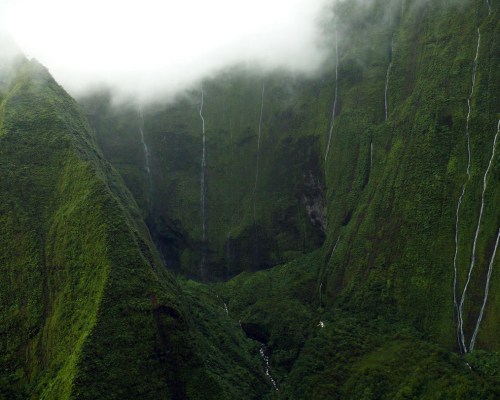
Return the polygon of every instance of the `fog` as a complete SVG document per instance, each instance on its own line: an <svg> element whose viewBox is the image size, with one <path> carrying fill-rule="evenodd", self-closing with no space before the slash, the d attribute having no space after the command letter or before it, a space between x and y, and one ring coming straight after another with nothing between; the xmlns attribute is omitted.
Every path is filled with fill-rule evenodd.
<svg viewBox="0 0 500 400"><path fill-rule="evenodd" d="M332 8L332 0L255 0L251 1L217 0L208 1L195 0L173 1L145 0L133 3L114 0L69 1L65 0L0 0L1 23L9 30L28 58L35 58L47 67L58 82L74 95L79 95L90 86L105 84L126 93L144 98L172 94L226 66L241 63L252 63L267 69L284 67L297 72L312 73L322 62L325 56L319 45L321 33L320 22L327 18Z"/></svg>

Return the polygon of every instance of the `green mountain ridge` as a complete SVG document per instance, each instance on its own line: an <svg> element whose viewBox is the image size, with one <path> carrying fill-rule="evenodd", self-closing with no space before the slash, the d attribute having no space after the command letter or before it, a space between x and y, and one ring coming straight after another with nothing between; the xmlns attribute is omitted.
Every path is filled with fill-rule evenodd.
<svg viewBox="0 0 500 400"><path fill-rule="evenodd" d="M2 176L1 229L1 316L0 333L2 347L0 392L3 398L22 397L50 399L117 398L257 398L266 388L264 373L260 371L257 351L241 333L228 332L227 337L237 344L240 373L238 379L213 373L227 367L222 357L231 358L234 348L218 346L196 328L187 299L173 277L163 266L133 199L116 172L104 159L78 106L37 62L24 60L3 94L1 108L2 122L0 131ZM211 312L208 305L199 305L204 312Z"/></svg>

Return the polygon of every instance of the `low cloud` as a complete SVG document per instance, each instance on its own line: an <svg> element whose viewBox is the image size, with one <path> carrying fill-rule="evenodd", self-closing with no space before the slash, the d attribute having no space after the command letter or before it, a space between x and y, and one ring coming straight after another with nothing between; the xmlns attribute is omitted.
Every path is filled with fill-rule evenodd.
<svg viewBox="0 0 500 400"><path fill-rule="evenodd" d="M333 0L256 0L249 2L229 0L214 0L210 2L199 0L172 1L146 0L133 3L114 0L90 0L78 2L63 0L11 0L3 4L3 21L27 56L35 58L47 67L57 80L74 95L79 95L90 86L104 84L114 87L122 92L143 98L171 95L205 76L226 66L241 63L255 63L266 69L285 67L296 72L311 73L320 66L325 56L325 50L320 48L320 22L332 7Z"/></svg>

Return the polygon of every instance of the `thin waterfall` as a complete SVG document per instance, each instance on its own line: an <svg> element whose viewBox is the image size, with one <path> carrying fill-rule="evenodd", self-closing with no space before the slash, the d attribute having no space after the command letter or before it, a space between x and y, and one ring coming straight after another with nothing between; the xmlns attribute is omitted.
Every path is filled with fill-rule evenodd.
<svg viewBox="0 0 500 400"><path fill-rule="evenodd" d="M474 332L469 347L470 351L472 351L475 343L480 324L483 316L484 310L489 292L489 285L494 261L497 250L500 237L500 228L497 234L496 241L494 249L489 265L486 284L485 287L484 298L480 313L478 318ZM500 129L500 119L497 126L497 131L494 139L492 151L492 155L487 169L483 179L483 188L481 209L474 245L473 253L472 258L472 263L474 260L474 256L475 246L479 229L479 225L481 221L482 214L484 206L484 193L486 189L486 179L494 158L495 154L495 150Z"/></svg>
<svg viewBox="0 0 500 400"><path fill-rule="evenodd" d="M141 142L143 149L145 160L145 169L148 175L149 184L148 199L148 204L151 212L151 200L152 182L150 166L150 160L148 147L145 141L144 132L144 118L142 108L143 107L139 106L140 121L140 125L139 130L140 130Z"/></svg>
<svg viewBox="0 0 500 400"><path fill-rule="evenodd" d="M336 58L335 69L335 89L334 102L330 127L326 151L325 156L325 177L326 179L327 160L330 148L333 130L334 125L337 100L338 90L338 66L339 62L338 49L337 21L337 13L334 19L335 43L335 54Z"/></svg>
<svg viewBox="0 0 500 400"><path fill-rule="evenodd" d="M372 169L373 161L373 140L370 144L370 170Z"/></svg>
<svg viewBox="0 0 500 400"><path fill-rule="evenodd" d="M490 5L490 1L488 0L486 0L488 7L488 15L490 15L491 9Z"/></svg>
<svg viewBox="0 0 500 400"><path fill-rule="evenodd" d="M385 119L387 122L388 116L388 91L389 77L390 71L392 64L393 44L393 41L394 35L393 33L391 40L391 48L390 61L387 70L386 74L385 91Z"/></svg>
<svg viewBox="0 0 500 400"><path fill-rule="evenodd" d="M227 237L226 254L226 259L227 263L226 270L226 278L229 279L230 268L231 260L231 248L230 237L232 232L232 228L228 233ZM232 222L231 224L231 229L232 227Z"/></svg>
<svg viewBox="0 0 500 400"><path fill-rule="evenodd" d="M276 382L273 378L270 373L270 369L269 358L265 353L266 347L263 343L262 345L259 352L265 363L265 372L266 374L269 378L275 390L277 391L279 390L278 386Z"/></svg>
<svg viewBox="0 0 500 400"><path fill-rule="evenodd" d="M340 236L339 236L333 248L329 258L328 263L329 263L335 251L337 246L340 239Z"/></svg>
<svg viewBox="0 0 500 400"><path fill-rule="evenodd" d="M206 232L206 217L205 212L206 204L206 189L205 184L206 162L206 144L205 125L205 121L203 116L204 96L203 87L203 83L201 83L201 103L199 113L202 123L203 147L202 153L201 168L201 201L202 223L202 257L200 269L202 280L204 277L204 270L206 259L205 260Z"/></svg>
<svg viewBox="0 0 500 400"><path fill-rule="evenodd" d="M487 169L483 177L483 186L481 200L481 205L480 212L474 238L472 251L471 260L467 282L463 292L461 301L460 306L460 312L462 315L463 309L463 305L465 301L465 295L468 283L469 283L472 271L474 267L475 261L475 257L477 242L481 225L484 208L484 201L485 193L487 186L487 177L490 170L495 153L496 143L497 143L498 129L494 139L492 153Z"/></svg>
<svg viewBox="0 0 500 400"><path fill-rule="evenodd" d="M259 172L260 149L261 128L262 124L263 108L264 95L265 87L264 81L262 85L261 104L260 115L258 133L257 159L256 168L256 174L254 187L253 192L253 211L254 225L256 222L256 194Z"/></svg>
<svg viewBox="0 0 500 400"><path fill-rule="evenodd" d="M466 131L468 155L468 161L466 173L467 177L462 187L462 191L458 201L456 214L455 235L455 250L453 266L454 264L454 281L453 285L454 299L454 303L456 310L458 319L457 336L461 352L466 354L467 350L463 330L463 303L465 295L470 279L471 270L469 270L469 274L459 306L457 300L456 292L457 286L457 266L458 244L459 220L459 214L462 202L465 192L466 186L470 178L471 154L470 142L469 123L471 108L471 100L474 92L478 54L480 42L480 32L478 27L478 39L475 58L473 63L472 86L471 92L467 100L468 108L468 112L466 120Z"/></svg>

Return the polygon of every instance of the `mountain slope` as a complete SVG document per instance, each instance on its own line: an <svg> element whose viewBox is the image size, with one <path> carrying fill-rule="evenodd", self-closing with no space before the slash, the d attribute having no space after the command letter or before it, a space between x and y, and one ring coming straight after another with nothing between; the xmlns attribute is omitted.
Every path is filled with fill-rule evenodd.
<svg viewBox="0 0 500 400"><path fill-rule="evenodd" d="M232 332L220 334L227 340L239 342L240 372L238 378L218 374L226 359L235 351L233 347L210 349L212 338L201 335L191 317L188 301L170 274L165 270L132 197L118 174L105 160L78 105L53 79L42 65L20 57L7 76L2 91L0 111L0 267L0 330L2 395L49 399L118 398L218 398L259 398L268 390L257 352L249 341Z"/></svg>

